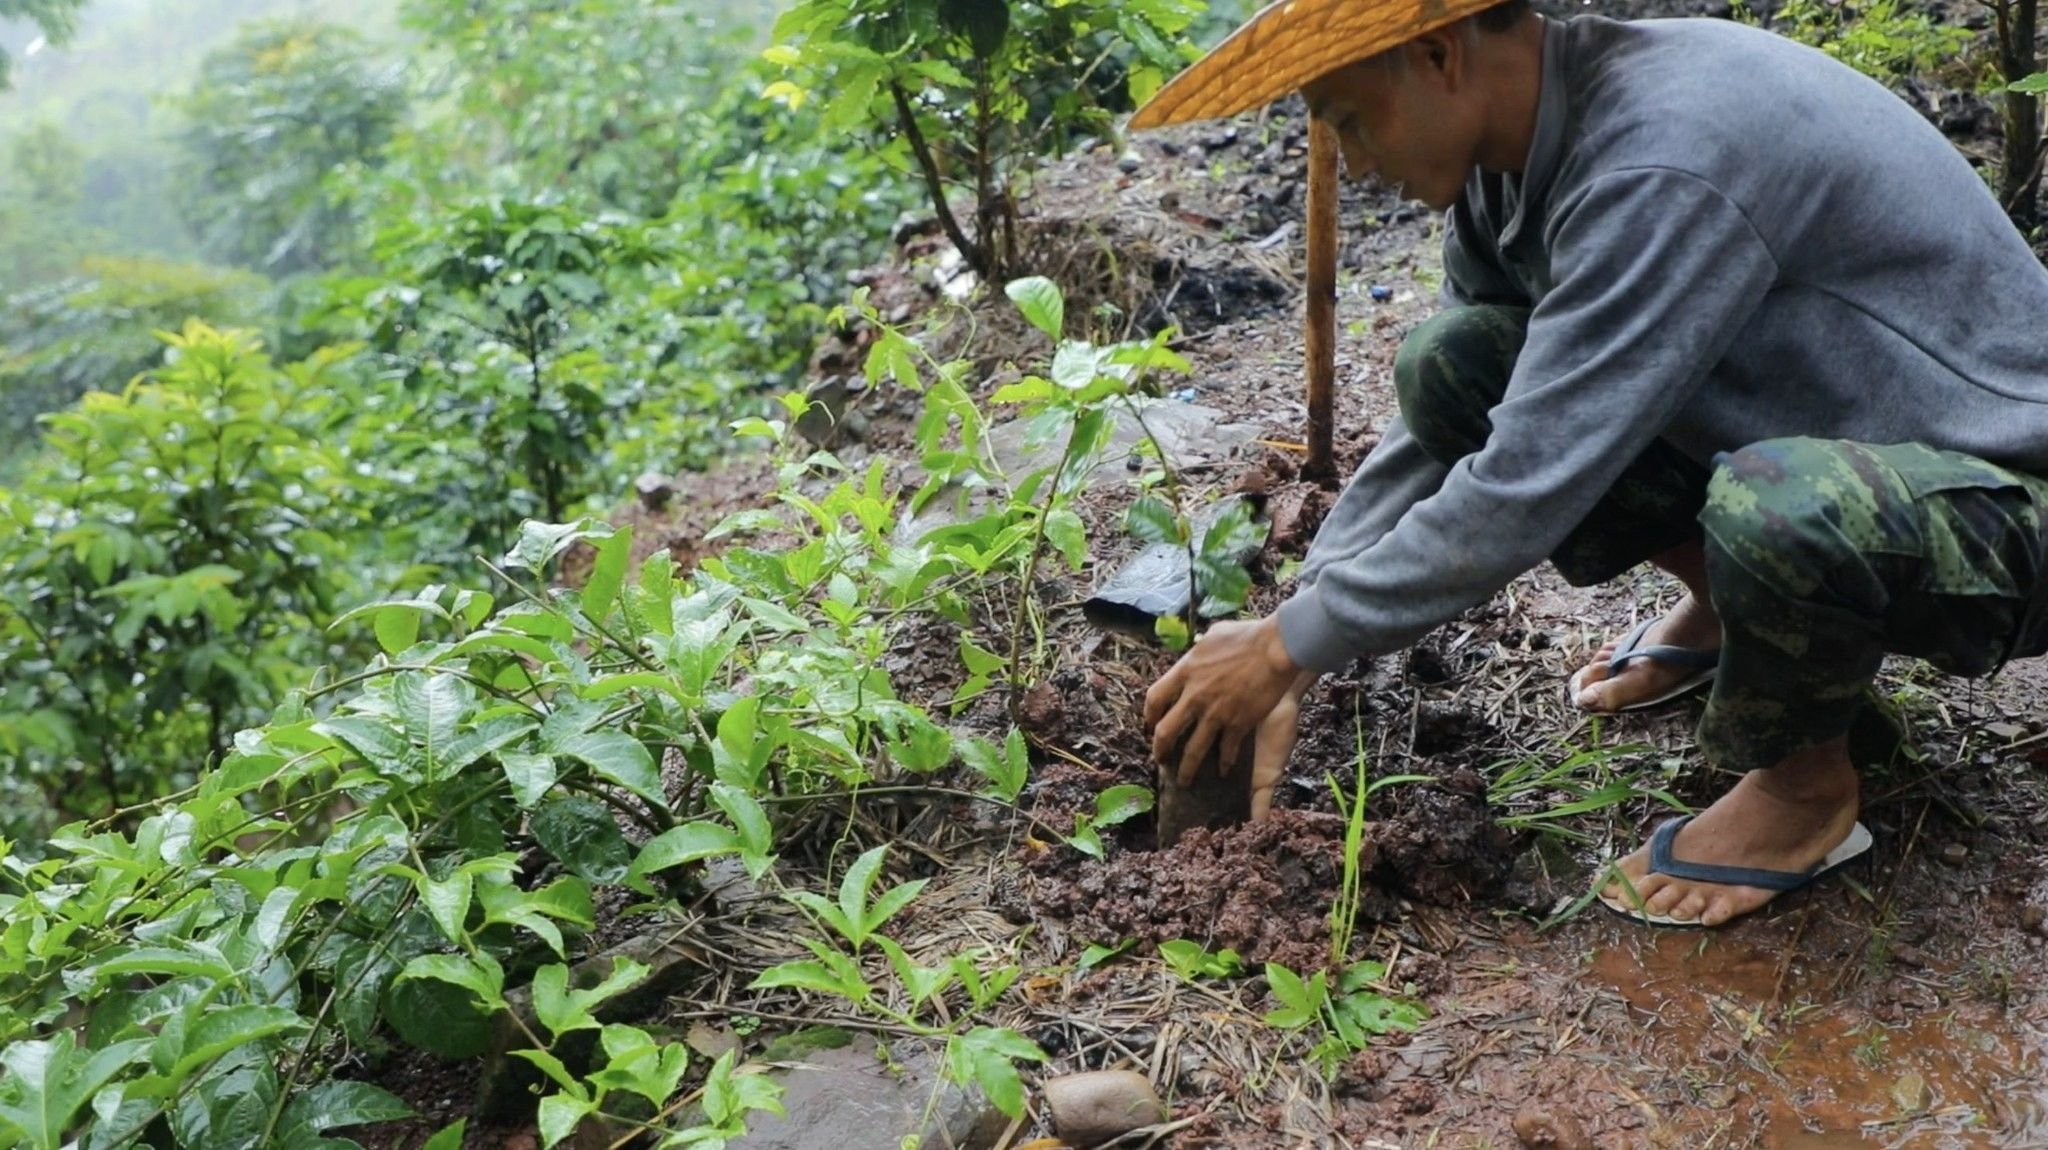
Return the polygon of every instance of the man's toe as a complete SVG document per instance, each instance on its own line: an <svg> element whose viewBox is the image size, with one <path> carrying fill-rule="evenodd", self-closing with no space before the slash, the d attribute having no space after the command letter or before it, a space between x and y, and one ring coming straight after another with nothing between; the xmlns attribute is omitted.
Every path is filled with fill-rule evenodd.
<svg viewBox="0 0 2048 1150"><path fill-rule="evenodd" d="M1708 908L1709 900L1702 892L1694 891L1686 894L1677 904L1670 913L1670 917L1685 922L1698 921Z"/></svg>
<svg viewBox="0 0 2048 1150"><path fill-rule="evenodd" d="M1651 913L1661 916L1668 916L1688 897L1688 893L1683 887L1673 886L1665 886L1646 898L1647 908Z"/></svg>

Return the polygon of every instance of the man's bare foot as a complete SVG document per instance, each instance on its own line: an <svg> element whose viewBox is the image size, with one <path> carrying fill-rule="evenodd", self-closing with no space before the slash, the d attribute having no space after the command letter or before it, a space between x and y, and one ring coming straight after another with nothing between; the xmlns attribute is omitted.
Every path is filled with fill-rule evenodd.
<svg viewBox="0 0 2048 1150"><path fill-rule="evenodd" d="M1850 836L1859 812L1858 779L1846 753L1846 740L1839 739L1791 757L1771 769L1750 772L1726 795L1680 829L1672 845L1672 858L1692 863L1799 872L1815 867ZM1619 867L1650 914L1714 927L1764 906L1777 892L1754 887L1721 885L1649 873L1649 849L1647 845L1622 860ZM1615 880L1602 889L1602 896L1632 908L1635 904L1626 886Z"/></svg>
<svg viewBox="0 0 2048 1150"><path fill-rule="evenodd" d="M1616 673L1608 667L1619 643L1611 640L1597 651L1592 661L1579 673L1574 701L1587 710L1611 714L1642 700L1653 699L1697 674L1699 670L1650 657L1629 661ZM1717 651L1721 643L1721 623L1710 605L1690 592L1645 634L1641 646L1665 645L1703 652Z"/></svg>

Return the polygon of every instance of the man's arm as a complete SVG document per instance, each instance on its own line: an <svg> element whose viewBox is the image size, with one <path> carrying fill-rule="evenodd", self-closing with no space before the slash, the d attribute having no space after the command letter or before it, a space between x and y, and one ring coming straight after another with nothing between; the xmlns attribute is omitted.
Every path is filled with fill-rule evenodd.
<svg viewBox="0 0 2048 1150"><path fill-rule="evenodd" d="M1696 176L1669 169L1636 169L1603 175L1555 216L1551 246L1558 285L1532 313L1529 336L1483 449L1449 469L1434 492L1416 503L1383 534L1354 553L1333 549L1314 580L1280 608L1278 624L1289 658L1303 669L1332 671L1352 660L1399 650L1491 595L1550 555L1627 467L1685 406L1778 276L1776 259L1738 206Z"/></svg>

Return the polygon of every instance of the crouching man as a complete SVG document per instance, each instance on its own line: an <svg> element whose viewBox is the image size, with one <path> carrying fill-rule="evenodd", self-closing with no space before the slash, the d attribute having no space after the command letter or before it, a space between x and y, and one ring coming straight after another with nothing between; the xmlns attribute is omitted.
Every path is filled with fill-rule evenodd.
<svg viewBox="0 0 2048 1150"><path fill-rule="evenodd" d="M1959 152L1899 98L1826 55L1759 29L1719 20L1546 19L1515 0L1282 0L1170 83L1132 121L1137 128L1236 114L1298 91L1336 133L1352 177L1375 177L1447 216L1443 311L1406 337L1394 369L1400 410L1314 541L1293 596L1270 618L1212 628L1147 694L1155 757L1188 777L1210 751L1255 739L1255 811L1264 812L1294 744L1299 700L1320 674L1404 648L1546 560L1576 586L1611 580L1647 560L1681 581L1688 592L1674 611L1609 643L1569 681L1577 705L1610 713L1711 686L1697 741L1704 757L1742 778L1698 817L1665 822L1600 893L1609 906L1647 922L1720 926L1868 848L1846 734L1886 652L1918 657L1947 673L1974 677L2047 649L2048 274Z"/></svg>

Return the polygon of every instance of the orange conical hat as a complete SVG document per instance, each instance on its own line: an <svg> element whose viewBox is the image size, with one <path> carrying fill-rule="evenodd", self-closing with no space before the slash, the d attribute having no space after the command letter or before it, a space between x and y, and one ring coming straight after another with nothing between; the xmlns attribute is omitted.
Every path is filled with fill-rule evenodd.
<svg viewBox="0 0 2048 1150"><path fill-rule="evenodd" d="M1174 78L1132 116L1129 128L1142 129L1231 116L1281 99L1321 76L1497 4L1501 0L1278 0L1253 17L1213 50Z"/></svg>

